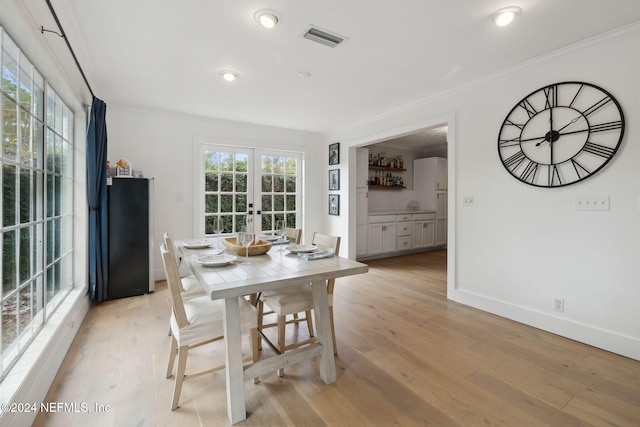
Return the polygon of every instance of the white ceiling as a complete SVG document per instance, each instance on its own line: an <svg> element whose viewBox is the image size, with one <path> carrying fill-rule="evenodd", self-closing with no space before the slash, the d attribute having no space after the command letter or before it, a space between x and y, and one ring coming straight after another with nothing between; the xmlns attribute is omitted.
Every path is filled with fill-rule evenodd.
<svg viewBox="0 0 640 427"><path fill-rule="evenodd" d="M162 110L319 132L341 129L493 74L505 68L581 40L640 20L640 0L403 0L395 2L378 0L278 0L267 1L177 0L116 0L100 1L50 0L96 96L110 104L155 110ZM335 49L302 38L303 33L312 25L345 36L348 40ZM510 27L498 28L492 24L491 12L508 5L518 5L524 11ZM281 23L273 31L262 28L254 21L253 14L263 8L276 10L281 16ZM44 5L44 11L33 11L34 20L47 27L54 25ZM224 68L237 71L241 77L233 83L224 82L219 75ZM30 9L43 8L28 0L20 0ZM313 74L307 80L297 76L302 70ZM58 38L45 33L48 40Z"/></svg>

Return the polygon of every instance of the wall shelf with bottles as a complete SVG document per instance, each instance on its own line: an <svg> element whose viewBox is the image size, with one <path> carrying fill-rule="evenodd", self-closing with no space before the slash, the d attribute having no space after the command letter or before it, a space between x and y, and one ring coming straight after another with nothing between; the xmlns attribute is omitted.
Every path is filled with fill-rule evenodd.
<svg viewBox="0 0 640 427"><path fill-rule="evenodd" d="M393 190L401 190L406 188L407 187L396 185L385 186L381 185L369 185L368 188L371 189Z"/></svg>
<svg viewBox="0 0 640 427"><path fill-rule="evenodd" d="M393 174L389 172L392 168L376 167L378 168L373 168L373 172L369 176L368 187L371 189L404 189L404 179L402 176Z"/></svg>
<svg viewBox="0 0 640 427"><path fill-rule="evenodd" d="M368 189L401 190L405 188L404 183L404 179L402 175L390 173L393 172L405 172L404 163L401 155L388 157L384 151L376 154L370 153L368 167L369 173Z"/></svg>
<svg viewBox="0 0 640 427"><path fill-rule="evenodd" d="M395 171L401 171L399 172L406 171L406 169L404 168L386 167L380 166L369 166L368 168L371 170L376 170Z"/></svg>

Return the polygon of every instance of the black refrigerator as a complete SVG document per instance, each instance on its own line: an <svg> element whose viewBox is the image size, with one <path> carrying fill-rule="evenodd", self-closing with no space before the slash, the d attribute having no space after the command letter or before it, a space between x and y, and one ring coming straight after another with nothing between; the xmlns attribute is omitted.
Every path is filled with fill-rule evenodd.
<svg viewBox="0 0 640 427"><path fill-rule="evenodd" d="M141 295L154 290L153 245L153 180L142 178L121 178L113 177L107 185L108 201L108 299L113 299Z"/></svg>

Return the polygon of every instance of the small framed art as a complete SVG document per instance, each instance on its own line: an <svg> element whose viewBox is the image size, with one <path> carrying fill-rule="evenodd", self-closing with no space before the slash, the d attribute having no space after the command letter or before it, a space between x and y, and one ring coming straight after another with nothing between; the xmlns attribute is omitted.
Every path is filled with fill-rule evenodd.
<svg viewBox="0 0 640 427"><path fill-rule="evenodd" d="M340 170L338 169L332 169L334 170L329 170L329 190L340 190Z"/></svg>
<svg viewBox="0 0 640 427"><path fill-rule="evenodd" d="M340 203L340 196L336 194L330 194L329 197L329 215L339 215Z"/></svg>
<svg viewBox="0 0 640 427"><path fill-rule="evenodd" d="M336 165L340 163L340 145L339 143L329 144L329 165Z"/></svg>
<svg viewBox="0 0 640 427"><path fill-rule="evenodd" d="M127 178L133 177L132 165L131 164L126 158L122 158L117 162L116 167L117 167L116 172L116 176L119 177L129 177Z"/></svg>

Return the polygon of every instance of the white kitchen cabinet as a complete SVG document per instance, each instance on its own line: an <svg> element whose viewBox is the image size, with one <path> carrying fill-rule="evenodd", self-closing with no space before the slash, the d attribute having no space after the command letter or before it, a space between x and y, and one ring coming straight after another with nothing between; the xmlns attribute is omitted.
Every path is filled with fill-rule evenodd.
<svg viewBox="0 0 640 427"><path fill-rule="evenodd" d="M435 211L435 245L445 247L447 242L447 189L448 185L447 174L447 159L439 157L429 157L431 158L415 159L413 164L414 176L414 194L415 198L419 203L421 209L431 210ZM416 244L414 241L414 248Z"/></svg>
<svg viewBox="0 0 640 427"><path fill-rule="evenodd" d="M369 216L368 237L368 256L373 255L390 252L396 252L396 246L397 233L396 228L396 215L380 215L378 216Z"/></svg>
<svg viewBox="0 0 640 427"><path fill-rule="evenodd" d="M393 256L399 253L404 253L428 250L435 247L436 212L405 213L401 212L395 213L390 212L386 213L380 213L368 216L366 225L362 224L357 224L357 236L366 235L368 240L358 239L356 245L356 251L358 259L378 258L388 256Z"/></svg>
<svg viewBox="0 0 640 427"><path fill-rule="evenodd" d="M438 192L436 197L437 197L436 219L435 226L435 244L438 246L446 246L447 242L447 211L448 197L446 192Z"/></svg>
<svg viewBox="0 0 640 427"><path fill-rule="evenodd" d="M397 222L397 234L399 237L404 236L410 236L412 233L412 222L410 221L404 221L400 222L401 221Z"/></svg>
<svg viewBox="0 0 640 427"><path fill-rule="evenodd" d="M356 257L366 256L368 252L368 224L356 224Z"/></svg>
<svg viewBox="0 0 640 427"><path fill-rule="evenodd" d="M402 216L398 214L397 231L397 250L400 251L408 250L412 249L412 226L411 215L404 215L405 218L401 218ZM399 221L402 219L406 219L403 221Z"/></svg>
<svg viewBox="0 0 640 427"><path fill-rule="evenodd" d="M436 170L437 168L436 177L437 177L436 184L436 190L448 190L448 179L447 158L436 157Z"/></svg>
<svg viewBox="0 0 640 427"><path fill-rule="evenodd" d="M428 221L413 221L413 249L417 249L426 248L434 246L435 242L435 221L432 220Z"/></svg>
<svg viewBox="0 0 640 427"><path fill-rule="evenodd" d="M356 187L368 188L369 171L368 167L369 159L369 150L366 148L357 148L356 151Z"/></svg>
<svg viewBox="0 0 640 427"><path fill-rule="evenodd" d="M436 213L424 213L422 214L413 214L412 232L413 249L419 249L432 247L435 243L435 225Z"/></svg>
<svg viewBox="0 0 640 427"><path fill-rule="evenodd" d="M412 237L413 236L410 235L406 236L398 236L397 241L397 247L398 251L402 251L411 250L413 245L412 241Z"/></svg>

